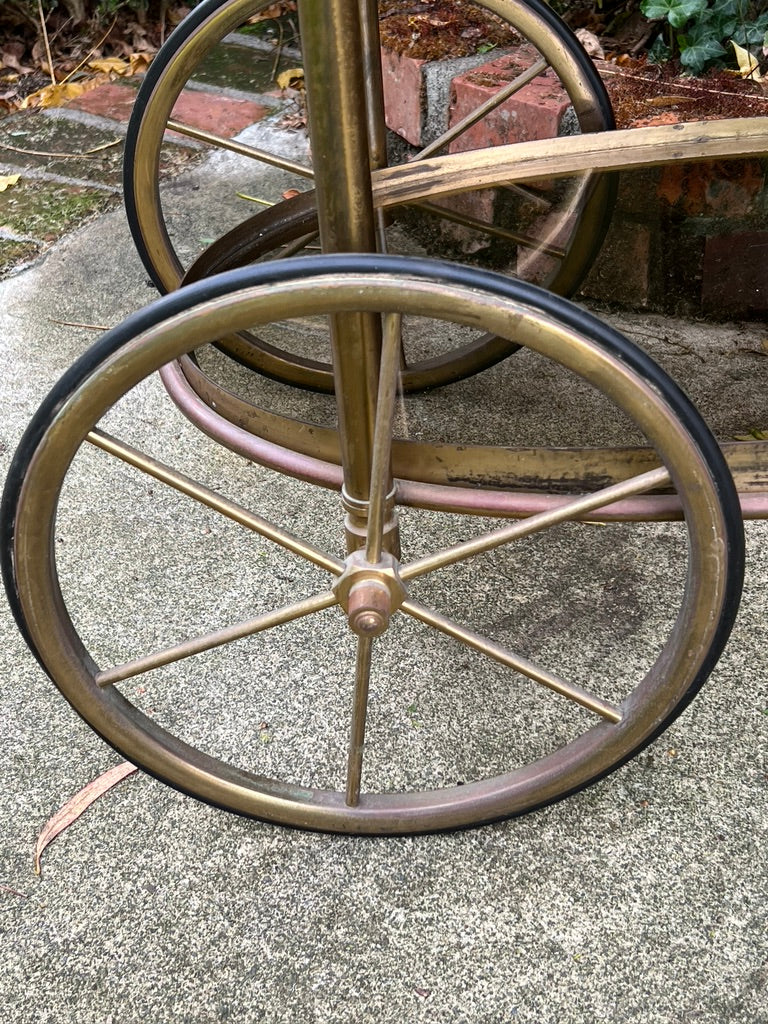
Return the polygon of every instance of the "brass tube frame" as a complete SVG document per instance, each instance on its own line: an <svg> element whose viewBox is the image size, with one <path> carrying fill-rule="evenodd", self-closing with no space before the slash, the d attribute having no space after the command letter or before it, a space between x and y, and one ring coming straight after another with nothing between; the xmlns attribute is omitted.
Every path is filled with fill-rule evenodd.
<svg viewBox="0 0 768 1024"><path fill-rule="evenodd" d="M371 193L371 144L365 62L350 60L348 55L364 52L359 0L306 0L299 6L299 19L305 54L305 78L310 119L320 238L323 252L376 252L376 222ZM359 529L364 526L365 513L359 510L369 499L373 456L375 413L381 354L381 330L378 316L364 313L331 315L331 345L344 483L350 521L348 544L350 550L360 546ZM387 490L391 490L391 473Z"/></svg>

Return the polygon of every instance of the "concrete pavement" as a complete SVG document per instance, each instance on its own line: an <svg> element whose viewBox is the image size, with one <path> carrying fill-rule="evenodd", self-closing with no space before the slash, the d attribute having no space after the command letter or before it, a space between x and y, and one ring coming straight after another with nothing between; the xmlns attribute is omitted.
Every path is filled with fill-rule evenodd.
<svg viewBox="0 0 768 1024"><path fill-rule="evenodd" d="M130 778L100 800L45 851L41 878L31 872L35 839L46 820L69 796L119 760L72 712L27 652L4 603L0 611L0 721L4 738L0 894L3 952L0 995L9 1024L133 1024L137 1022L411 1022L573 1024L596 1020L666 1024L758 1024L768 1021L767 803L768 661L765 642L766 527L747 524L748 567L743 603L732 639L709 683L680 720L639 758L591 790L526 818L458 834L376 840L307 834L237 818L207 807L141 775ZM61 560L82 631L105 658L156 645L177 623L219 621L240 612L251 568L277 599L315 576L206 517L193 521L117 469L92 459L62 509ZM533 584L503 566L475 581L459 573L445 597L483 622L521 617L538 653L604 680L619 674L670 615L679 527L593 528L585 541L563 534L552 549L534 545L523 558ZM3 352L3 473L25 424L48 389L98 332L70 324L114 325L153 297L118 208L64 237L40 263L0 284L0 336ZM349 687L344 633L310 651L312 634L299 631L267 648L270 674L257 675L250 648L226 664L213 657L193 680L173 674L146 697L179 728L200 729L199 741L217 750L244 719L264 718L269 736L257 752L264 765L313 772L321 754L343 751ZM417 777L437 749L438 772L496 763L504 734L504 682L405 629L377 677L374 767L395 784ZM621 318L622 326L682 380L725 436L762 425L767 367L760 324L713 327L641 316ZM150 381L109 424L216 487L237 486L257 510L322 543L337 508L333 495L309 493L209 447L177 414L159 385ZM516 382L508 366L461 392L468 430L496 395L503 420ZM213 188L239 189L246 171L236 159L220 157L179 181L210 207ZM403 527L412 551L429 548L433 520L409 512ZM532 400L533 432L548 430L556 416L546 382ZM584 662L580 643L598 630L606 645ZM425 422L442 428L446 409L431 395ZM590 421L575 399L562 418ZM284 185L267 171L259 195ZM206 715L189 706L190 691Z"/></svg>

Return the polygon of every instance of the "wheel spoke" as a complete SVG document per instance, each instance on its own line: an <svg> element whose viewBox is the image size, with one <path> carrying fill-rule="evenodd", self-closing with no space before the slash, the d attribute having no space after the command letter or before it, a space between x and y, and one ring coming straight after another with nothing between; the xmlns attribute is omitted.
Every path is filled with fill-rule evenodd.
<svg viewBox="0 0 768 1024"><path fill-rule="evenodd" d="M451 128L418 153L413 159L422 160L438 152L466 131L493 110L546 71L549 66L548 61L542 58L511 82L504 87Z"/></svg>
<svg viewBox="0 0 768 1024"><path fill-rule="evenodd" d="M355 687L350 734L345 798L348 806L356 806L359 802L367 711L373 639L362 635L358 640L355 673Z"/></svg>
<svg viewBox="0 0 768 1024"><path fill-rule="evenodd" d="M403 612L459 641L469 647L506 666L614 723L619 723L623 717L620 709L608 702L565 680L469 629L413 600L408 599L400 606Z"/></svg>
<svg viewBox="0 0 768 1024"><path fill-rule="evenodd" d="M314 172L309 168L281 156L247 145L236 140L220 136L185 124L176 120L170 119L167 123L167 128L194 140L247 157L310 179L314 178Z"/></svg>
<svg viewBox="0 0 768 1024"><path fill-rule="evenodd" d="M336 596L329 590L300 602L291 604L256 617L180 643L96 674L95 681L102 688L215 648L328 608L336 603Z"/></svg>
<svg viewBox="0 0 768 1024"><path fill-rule="evenodd" d="M484 221L433 203L418 203L413 206L419 210L480 232L490 237L496 238L539 251L545 255L560 259L564 258L566 251L563 247L550 245L539 238L496 225L490 222Z"/></svg>
<svg viewBox="0 0 768 1024"><path fill-rule="evenodd" d="M391 464L392 432L401 356L401 317L395 313L383 317L382 351L375 421L366 541L366 560L373 564L379 562L382 553L387 499L392 489Z"/></svg>
<svg viewBox="0 0 768 1024"><path fill-rule="evenodd" d="M298 254L314 242L318 240L320 233L315 231L307 234L299 238L295 241L286 245L280 252L278 258L286 258Z"/></svg>
<svg viewBox="0 0 768 1024"><path fill-rule="evenodd" d="M663 467L633 477L571 501L566 500L561 506L516 522L511 525L416 560L403 567L399 574L404 581L427 574L435 570L467 559L526 536L542 531L560 523L575 519L587 513L631 496L664 486L670 482L669 472Z"/></svg>
<svg viewBox="0 0 768 1024"><path fill-rule="evenodd" d="M534 810L601 779L649 744L691 700L721 652L736 612L744 560L737 496L718 445L684 395L642 351L585 312L525 285L509 284L466 267L447 272L424 261L353 252L265 268L252 267L196 284L162 300L108 335L55 386L33 421L9 469L2 511L2 566L14 609L32 650L73 708L129 760L178 789L238 813L299 827L362 834L416 833L472 825ZM182 624L170 640L145 639L125 665L100 664L78 629L79 609L94 587L104 598L96 633L132 626L130 605L109 595L143 552L128 550L125 571L115 574L102 564L103 545L86 530L77 531L71 548L58 508L94 508L78 454L87 439L144 469L146 456L92 430L111 407L162 366L226 333L292 319L358 315L384 318L387 354L371 366L385 365L381 409L372 408L366 424L372 443L389 421L387 406L396 336L395 314L502 334L512 322L522 344L593 388L653 447L659 470L624 469L628 479L591 493L575 482L556 509L400 569L393 554L372 568L355 542L335 592L294 589L290 597L268 597L215 624ZM519 640L470 618L476 595L491 599L488 575L478 560L452 611L404 595L401 582L565 520L603 518L615 502L651 488L680 499L686 539L659 566L633 542L618 546L612 531L593 530L595 543L577 549L576 572L586 564L591 575L572 612L578 627L551 656L528 647L521 619ZM348 679L347 732L340 764L306 755L310 727L287 731L283 777L270 777L271 756L253 767L253 720L264 708L225 707L205 685L205 659L178 660L213 647L236 662L239 648L219 645L241 637L253 670L271 680L270 703L290 721L295 661L282 641L295 642L334 678L340 623L337 603L357 637ZM396 709L411 687L413 670L459 680L456 652L466 651L503 687L489 747L465 729L459 745L441 717L392 773L403 785L376 780L371 750L375 726L373 636L397 609L418 625L388 637L402 670L387 697ZM611 583L637 553L660 597L647 616L610 635L594 635L580 609L624 600ZM201 699L151 715L130 699L131 680L172 677L174 661ZM225 514L285 541L250 514L149 459L150 472ZM419 548L438 552L455 526L450 501L412 523L427 530ZM544 714L519 751L510 711L519 696ZM178 589L171 560L145 596L162 618ZM566 569L555 544L519 583L537 587L543 572L560 582ZM585 666L608 656L623 663L621 678L595 682ZM389 485L386 471L372 480L369 456L361 503ZM201 572L221 566L221 553L205 545L199 552ZM117 514L132 495L109 489L110 506ZM342 564L322 553L319 562L335 576ZM253 582L242 566L239 592L253 593ZM298 703L310 702L324 679L311 673L313 687ZM504 423L504 409L487 421L490 434ZM487 711L480 698L465 708L469 716ZM259 631L298 620L273 638ZM160 503L156 525L162 539L165 504ZM116 628L108 610L123 610ZM387 464L381 438L377 465ZM296 511L291 494L284 514ZM550 710L559 724L547 729ZM441 410L455 421L451 404Z"/></svg>
<svg viewBox="0 0 768 1024"><path fill-rule="evenodd" d="M88 435L87 440L95 446L230 519L312 563L338 576L343 572L344 563L256 514L129 445L98 429L92 429Z"/></svg>
<svg viewBox="0 0 768 1024"><path fill-rule="evenodd" d="M383 549L383 540L388 504L392 490L391 463L392 431L401 355L401 316L397 314L383 315L382 348L375 418L366 536L365 560L373 566L381 560ZM356 806L359 802L373 638L367 635L358 635L354 694L349 744L345 800L348 806Z"/></svg>

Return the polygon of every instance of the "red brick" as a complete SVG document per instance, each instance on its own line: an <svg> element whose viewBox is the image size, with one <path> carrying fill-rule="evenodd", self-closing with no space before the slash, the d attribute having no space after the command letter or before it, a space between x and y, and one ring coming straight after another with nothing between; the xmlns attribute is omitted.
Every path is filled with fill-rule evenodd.
<svg viewBox="0 0 768 1024"><path fill-rule="evenodd" d="M449 152L458 152L556 135L564 112L569 106L568 98L558 81L541 75L490 113L480 122L468 129L448 146ZM525 47L501 57L456 77L452 84L449 126L453 126L491 97L508 82L516 78L534 63L539 56ZM497 199L497 190L488 189L444 200L445 204L480 220L491 222ZM547 278L550 261L538 254L524 274L535 280Z"/></svg>
<svg viewBox="0 0 768 1024"><path fill-rule="evenodd" d="M227 137L231 137L264 117L270 108L248 100L230 98L218 94L200 91L186 90L181 93L173 111L173 117L193 127ZM118 121L128 121L136 91L129 86L116 83L106 83L74 100L68 105L72 108Z"/></svg>
<svg viewBox="0 0 768 1024"><path fill-rule="evenodd" d="M173 110L174 118L194 127L226 137L231 137L250 125L260 121L269 111L268 107L248 100L231 98L205 92L186 90L181 93Z"/></svg>
<svg viewBox="0 0 768 1024"><path fill-rule="evenodd" d="M556 77L551 72L539 76L465 132L449 146L452 153L492 146L552 137L557 135L563 115L569 106L568 96ZM491 97L503 86L531 66L535 58L527 49L522 48L513 54L508 54L454 78L449 123L454 125Z"/></svg>
<svg viewBox="0 0 768 1024"><path fill-rule="evenodd" d="M765 174L759 161L753 160L723 161L695 164L668 164L663 169L658 187L658 195L663 202L688 216L718 216L726 218L743 217L752 212L755 202L765 185Z"/></svg>
<svg viewBox="0 0 768 1024"><path fill-rule="evenodd" d="M416 147L421 145L425 102L425 89L422 68L426 61L401 55L389 50L382 49L382 68L386 123L388 128Z"/></svg>
<svg viewBox="0 0 768 1024"><path fill-rule="evenodd" d="M126 122L129 118L136 95L136 88L126 84L108 82L83 94L66 105L70 108L122 122Z"/></svg>

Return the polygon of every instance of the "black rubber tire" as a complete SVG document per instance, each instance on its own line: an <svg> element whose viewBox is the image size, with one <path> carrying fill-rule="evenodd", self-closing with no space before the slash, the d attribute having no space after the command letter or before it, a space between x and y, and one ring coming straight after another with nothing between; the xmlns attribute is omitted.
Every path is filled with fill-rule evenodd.
<svg viewBox="0 0 768 1024"><path fill-rule="evenodd" d="M124 756L175 787L231 811L311 829L374 834L425 832L474 825L530 811L591 785L630 759L667 728L698 692L722 652L735 618L743 579L744 540L738 499L723 454L696 410L681 391L646 354L609 327L565 301L527 285L468 268L388 256L341 256L282 261L216 276L161 299L103 336L58 382L32 420L13 459L0 508L2 573L15 617L30 646L45 668L62 653L74 666L65 678L51 676L81 716ZM93 683L94 664L73 629L72 651L54 636L50 616L69 622L56 577L53 539L59 482L50 478L51 459L63 462L56 470L62 481L80 441L72 441L74 451L62 456L51 432L69 416L68 405L80 388L98 388L108 362L113 381L118 361L141 349L158 361L167 362L168 351L158 352L164 326L172 316L197 319L203 304L254 289L263 295L279 282L299 290L327 285L328 274L335 279L402 280L401 292L407 293L408 282L424 282L460 297L481 291L500 305L514 304L563 326L615 361L651 389L685 441L684 451L673 454L672 481L693 456L708 496L713 522L700 523L687 507L692 554L716 576L698 584L696 602L713 602L703 620L706 640L691 662L688 637L670 644L678 653L658 655L669 675L682 674L680 690L665 694L661 707L638 693L644 682L627 699L634 715L642 713L643 727L628 724L623 747L597 771L590 762L555 791L535 789L527 803L481 802L471 815L448 815L434 794L391 794L406 799L407 808L374 814L383 794L358 808L317 807L313 790L297 795L288 812L265 809L257 800L224 798L217 786L197 781L201 772L220 770L203 754L193 770L183 762L196 753L147 719L113 688L108 694ZM30 541L50 577L50 589L24 582L28 569L18 551L31 551ZM258 789L265 781L237 769L234 784L228 771L226 786ZM466 804L474 782L458 789L434 791ZM701 507L700 487L688 494L678 487L683 505ZM37 478L45 466L36 465L39 453L47 448L45 484ZM19 536L18 519L33 525L34 536ZM154 342L137 341L145 332L160 329ZM565 762L578 768L581 746ZM100 417L100 410L81 410L76 416ZM567 749L594 734L602 725L591 728ZM39 508L49 508L48 519L40 526ZM269 802L280 785L270 781ZM407 802L416 796L425 798L424 806ZM705 556L715 542L716 558ZM387 301L403 301L400 294Z"/></svg>

